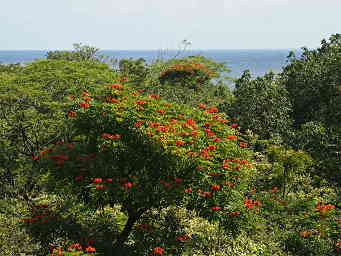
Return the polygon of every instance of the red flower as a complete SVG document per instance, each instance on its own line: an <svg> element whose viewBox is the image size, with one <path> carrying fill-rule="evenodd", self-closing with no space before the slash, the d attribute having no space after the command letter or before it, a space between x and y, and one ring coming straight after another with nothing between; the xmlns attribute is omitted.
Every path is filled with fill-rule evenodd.
<svg viewBox="0 0 341 256"><path fill-rule="evenodd" d="M95 251L97 250L93 247L90 246L85 249L87 253L97 252Z"/></svg>
<svg viewBox="0 0 341 256"><path fill-rule="evenodd" d="M218 147L215 145L209 145L208 148L208 150L214 150Z"/></svg>
<svg viewBox="0 0 341 256"><path fill-rule="evenodd" d="M74 111L69 111L68 114L69 117L74 117L78 114Z"/></svg>
<svg viewBox="0 0 341 256"><path fill-rule="evenodd" d="M112 182L114 180L111 178L107 178L107 180L106 178L107 182Z"/></svg>
<svg viewBox="0 0 341 256"><path fill-rule="evenodd" d="M110 97L106 97L106 102L109 102L116 103L120 102L120 99Z"/></svg>
<svg viewBox="0 0 341 256"><path fill-rule="evenodd" d="M74 243L76 244L71 244L68 248L69 251L73 250L71 249L82 250L82 247L80 243Z"/></svg>
<svg viewBox="0 0 341 256"><path fill-rule="evenodd" d="M103 133L100 135L104 138L111 139L118 139L122 136L120 134L116 134L114 135L107 133Z"/></svg>
<svg viewBox="0 0 341 256"><path fill-rule="evenodd" d="M149 127L154 128L159 126L162 124L159 122L151 122L149 126Z"/></svg>
<svg viewBox="0 0 341 256"><path fill-rule="evenodd" d="M144 123L142 121L138 121L134 123L134 126L139 127Z"/></svg>
<svg viewBox="0 0 341 256"><path fill-rule="evenodd" d="M84 102L80 102L79 104L81 107L88 108L90 105L88 103Z"/></svg>
<svg viewBox="0 0 341 256"><path fill-rule="evenodd" d="M137 100L135 103L139 105L147 104L146 103L146 101L142 100Z"/></svg>
<svg viewBox="0 0 341 256"><path fill-rule="evenodd" d="M121 84L112 84L110 87L113 89L122 89L123 87L123 85Z"/></svg>
<svg viewBox="0 0 341 256"><path fill-rule="evenodd" d="M160 98L160 95L158 94L150 94L149 97L156 99Z"/></svg>
<svg viewBox="0 0 341 256"><path fill-rule="evenodd" d="M188 188L183 191L187 193L193 192L192 188Z"/></svg>
<svg viewBox="0 0 341 256"><path fill-rule="evenodd" d="M209 113L215 113L220 111L215 107L210 107L205 111Z"/></svg>
<svg viewBox="0 0 341 256"><path fill-rule="evenodd" d="M127 189L132 187L133 185L133 183L129 182L128 183L121 185Z"/></svg>
<svg viewBox="0 0 341 256"><path fill-rule="evenodd" d="M83 97L89 97L91 95L87 92L84 92L80 95Z"/></svg>
<svg viewBox="0 0 341 256"><path fill-rule="evenodd" d="M185 144L185 142L181 140L177 140L176 143L177 146L181 146Z"/></svg>
<svg viewBox="0 0 341 256"><path fill-rule="evenodd" d="M189 236L188 235L184 235L182 236L176 237L176 240L179 241L184 241L189 239Z"/></svg>
<svg viewBox="0 0 341 256"><path fill-rule="evenodd" d="M204 149L202 150L201 151L201 155L206 158L209 158L211 156L208 152L208 150Z"/></svg>
<svg viewBox="0 0 341 256"><path fill-rule="evenodd" d="M216 184L215 184L211 186L211 190L217 191L221 189L220 185Z"/></svg>
<svg viewBox="0 0 341 256"><path fill-rule="evenodd" d="M84 97L83 100L87 102L94 100L93 99L89 97Z"/></svg>
<svg viewBox="0 0 341 256"><path fill-rule="evenodd" d="M163 109L159 109L155 111L158 113L164 114L166 111Z"/></svg>
<svg viewBox="0 0 341 256"><path fill-rule="evenodd" d="M247 147L248 145L248 143L242 142L241 141L239 145L242 147Z"/></svg>
<svg viewBox="0 0 341 256"><path fill-rule="evenodd" d="M279 190L280 189L276 186L273 186L270 191L273 192L275 192Z"/></svg>
<svg viewBox="0 0 341 256"><path fill-rule="evenodd" d="M122 82L125 82L129 80L127 77L123 77L119 80Z"/></svg>
<svg viewBox="0 0 341 256"><path fill-rule="evenodd" d="M94 183L98 183L102 182L102 178L94 178L93 181Z"/></svg>
<svg viewBox="0 0 341 256"><path fill-rule="evenodd" d="M217 206L214 206L210 208L214 211L222 210L221 209L221 207Z"/></svg>
<svg viewBox="0 0 341 256"><path fill-rule="evenodd" d="M240 211L232 211L234 212L230 212L227 214L234 215L239 215L240 213Z"/></svg>
<svg viewBox="0 0 341 256"><path fill-rule="evenodd" d="M160 247L154 247L152 253L153 251L153 254L161 255L164 254L164 249Z"/></svg>
<svg viewBox="0 0 341 256"><path fill-rule="evenodd" d="M237 123L234 123L230 125L231 128L235 128L239 126L238 125Z"/></svg>
<svg viewBox="0 0 341 256"><path fill-rule="evenodd" d="M33 160L39 160L40 158L40 156L33 155L33 157L32 155Z"/></svg>
<svg viewBox="0 0 341 256"><path fill-rule="evenodd" d="M229 140L236 140L237 138L237 136L227 136L226 139Z"/></svg>
<svg viewBox="0 0 341 256"><path fill-rule="evenodd" d="M217 137L214 139L214 142L220 142L221 140L221 138Z"/></svg>

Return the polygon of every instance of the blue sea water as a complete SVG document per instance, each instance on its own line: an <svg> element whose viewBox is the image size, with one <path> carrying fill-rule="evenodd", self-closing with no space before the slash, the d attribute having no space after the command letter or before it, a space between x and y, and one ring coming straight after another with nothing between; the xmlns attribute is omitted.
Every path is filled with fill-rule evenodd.
<svg viewBox="0 0 341 256"><path fill-rule="evenodd" d="M282 67L286 65L286 58L291 50L287 49L273 50L259 50L251 49L249 50L190 50L181 52L174 50L167 50L163 51L157 50L104 50L100 53L119 60L123 58L143 58L149 63L158 58L171 58L176 56L181 57L183 56L198 55L209 57L218 62L226 62L228 67L231 69L229 76L236 78L240 76L244 70L249 69L253 77L260 76L271 70L276 73L281 71ZM4 64L15 63L28 63L38 59L46 58L47 51L33 50L22 50L18 51L13 50L9 51L0 51L0 63ZM298 56L301 50L293 50Z"/></svg>

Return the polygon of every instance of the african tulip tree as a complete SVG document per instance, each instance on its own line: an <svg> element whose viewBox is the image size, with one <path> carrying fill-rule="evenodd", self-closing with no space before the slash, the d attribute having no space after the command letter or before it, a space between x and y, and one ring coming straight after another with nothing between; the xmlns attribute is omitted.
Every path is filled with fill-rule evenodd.
<svg viewBox="0 0 341 256"><path fill-rule="evenodd" d="M251 211L245 206L244 193L249 190L248 185L253 169L250 159L252 155L247 144L238 137L236 130L237 124L231 124L217 108L200 105L198 110L183 105L171 104L162 100L158 94L143 95L143 90L132 91L127 84L111 84L91 91L83 92L74 100L74 107L68 113L73 135L73 143L65 143L61 142L43 150L37 160L46 166L48 185L52 190L62 190L78 194L89 207L96 208L111 205L120 204L128 219L126 225L116 241L116 248L121 248L138 220L149 209L166 207L173 204L181 204L197 211L203 216L227 223L229 218L239 218L236 213Z"/></svg>

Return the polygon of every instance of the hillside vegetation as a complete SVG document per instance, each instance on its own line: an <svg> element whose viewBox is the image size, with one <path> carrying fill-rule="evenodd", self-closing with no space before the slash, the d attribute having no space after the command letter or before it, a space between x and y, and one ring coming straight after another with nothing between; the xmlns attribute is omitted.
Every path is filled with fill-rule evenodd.
<svg viewBox="0 0 341 256"><path fill-rule="evenodd" d="M302 57L288 56L288 63L280 74L270 73L253 79L247 70L235 82L235 89L231 90L225 83L226 65L201 56L175 58L147 63L142 59L124 59L117 64L98 54L98 48L76 45L74 50L49 52L46 59L23 65L0 65L0 247L1 255L45 256L50 255L164 255L201 256L205 255L234 256L279 255L306 256L337 255L341 254L341 60L341 35L337 34L321 42L321 47L315 50L303 49Z"/></svg>

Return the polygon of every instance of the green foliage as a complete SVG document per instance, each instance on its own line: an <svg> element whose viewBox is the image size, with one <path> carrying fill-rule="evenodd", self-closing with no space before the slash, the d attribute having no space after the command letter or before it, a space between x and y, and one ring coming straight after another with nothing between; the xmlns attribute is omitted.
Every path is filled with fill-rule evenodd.
<svg viewBox="0 0 341 256"><path fill-rule="evenodd" d="M166 255L200 256L205 255L233 256L276 255L304 256L339 255L341 244L340 187L329 181L336 178L339 167L340 126L336 120L329 122L325 117L304 113L305 119L294 120L301 128L291 129L290 83L289 94L283 85L297 78L301 87L294 90L307 90L303 82L311 77L303 72L314 70L312 74L329 74L330 79L316 75L321 83L332 84L337 81L339 41L337 34L319 50L306 53L301 59L292 61L281 77L270 74L252 80L247 72L237 82L234 96L223 80L224 65L198 55L146 64L143 60L122 60L118 70L113 70L98 57L98 49L76 45L73 52L50 52L47 60L41 60L25 66L0 65L0 250L3 255L48 255L51 247L65 255L87 255L85 250L96 250L96 255L151 255L157 246ZM190 62L217 73L208 78L200 69L181 75L177 71L161 83L159 74L175 65L186 65ZM241 127L228 121L228 117L212 105L232 114ZM323 103L319 115L328 115L329 108ZM320 59L328 68L319 73ZM332 98L337 110L337 92Z"/></svg>
<svg viewBox="0 0 341 256"><path fill-rule="evenodd" d="M201 56L193 56L191 57L176 59L165 60L157 59L153 64L147 64L141 60L124 60L122 79L124 79L125 75L129 74L129 81L130 85L137 89L142 89L151 94L160 94L166 100L170 102L175 102L181 104L186 104L192 106L196 106L199 104L226 106L230 104L233 99L233 95L228 86L225 82L227 78L222 72L228 72L228 70L224 63L218 63ZM164 81L164 84L160 83L160 76L168 67L189 62L205 66L215 73L215 76L207 82L205 86L191 86L196 84L196 80L200 78L194 74L190 74L183 82L173 83Z"/></svg>
<svg viewBox="0 0 341 256"><path fill-rule="evenodd" d="M288 94L280 79L272 73L268 73L263 77L259 77L253 80L252 80L248 71L245 71L241 78L236 81L236 88L234 92L236 98L229 109L225 110L245 129L250 129L263 139L268 139L276 135L283 135L290 128L292 121L290 117L292 109Z"/></svg>
<svg viewBox="0 0 341 256"><path fill-rule="evenodd" d="M320 121L328 125L339 125L341 118L341 96L339 86L341 83L341 34L335 34L330 37L329 41L323 40L321 43L321 47L315 50L310 50L303 48L303 52L301 58L296 58L292 53L289 57L290 63L284 69L282 75L285 81L286 86L293 104L295 124L298 125L311 121Z"/></svg>
<svg viewBox="0 0 341 256"><path fill-rule="evenodd" d="M0 125L1 129L0 140L0 158L2 163L0 167L1 185L1 197L14 196L27 196L26 192L34 196L39 190L37 184L39 180L39 170L43 167L36 164L33 159L45 146L54 141L68 137L69 131L65 122L66 118L65 107L70 105L69 95L76 91L89 89L100 83L110 82L116 76L106 64L101 64L60 60L40 60L19 69L12 73L0 72Z"/></svg>
<svg viewBox="0 0 341 256"><path fill-rule="evenodd" d="M13 73L19 72L21 70L22 66L20 63L16 63L18 64L0 64L0 72L4 72Z"/></svg>
<svg viewBox="0 0 341 256"><path fill-rule="evenodd" d="M218 63L208 58L201 56L191 56L180 59L171 59L165 62L164 66L159 78L161 84L165 84L168 83L173 85L175 84L179 84L193 89L197 89L201 87L207 86L209 81L214 78L219 78L223 72L227 72L231 71L225 66L225 63Z"/></svg>
<svg viewBox="0 0 341 256"><path fill-rule="evenodd" d="M99 53L99 49L95 47L84 45L84 46L80 44L75 44L73 45L74 49L73 51L59 51L61 50L53 51L49 51L46 56L48 60L64 60L68 61L85 62L93 62L98 64L101 63L106 62L109 64L114 65L117 61L113 59L103 55Z"/></svg>
<svg viewBox="0 0 341 256"><path fill-rule="evenodd" d="M140 58L135 60L133 59L121 59L119 62L119 70L122 75L126 77L129 77L130 81L132 81L139 84L140 83L144 82L145 79L148 74L150 67L145 61L143 58Z"/></svg>
<svg viewBox="0 0 341 256"><path fill-rule="evenodd" d="M76 144L71 146L64 144L51 147L52 154L44 154L38 162L48 169L47 186L53 190L80 195L89 207L97 209L108 204L112 206L119 203L128 218L126 226L117 243L121 243L126 240L132 226L146 210L153 208L161 209L175 203L187 205L199 211L201 215L213 220L225 219L219 208L229 211L241 210L243 205L243 193L251 177L252 169L247 160L239 160L249 158L251 154L242 143L222 139L234 135L234 129L227 126L223 115L214 106L201 111L175 104L170 104L159 99L159 95L141 95L136 91L131 91L127 85L114 84L76 98L74 103L81 105L83 100L91 95L92 99L90 104L80 108L70 120ZM224 160L231 161L230 165L226 164L226 169L217 173ZM238 232L243 226L225 226L233 232ZM208 194L214 196L202 197L203 192L212 190L212 186L218 187ZM245 220L245 215L234 217L236 222ZM232 186L223 185L228 181ZM216 213L213 208L220 206ZM191 190L186 194L186 188ZM225 202L228 197L231 202Z"/></svg>

